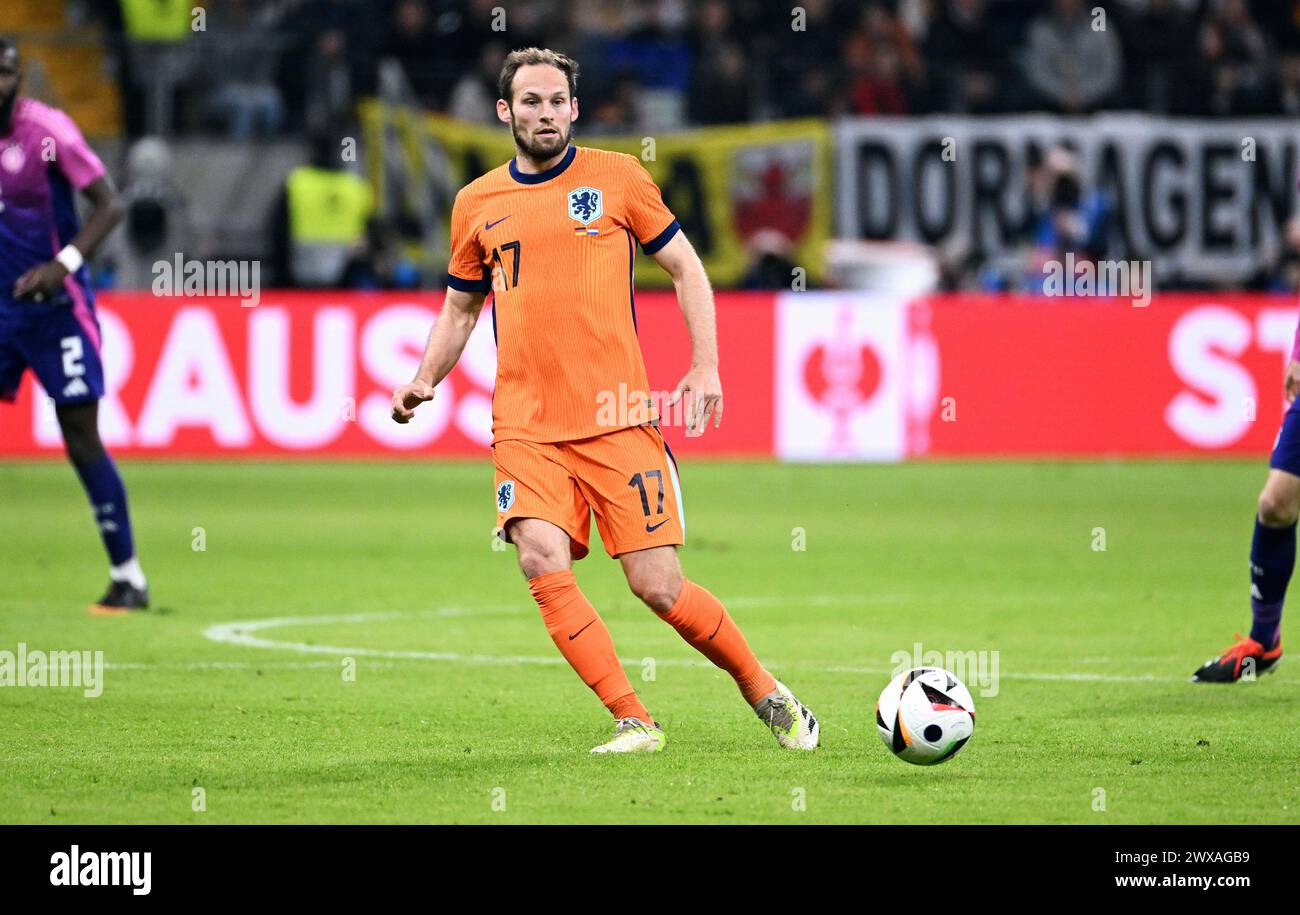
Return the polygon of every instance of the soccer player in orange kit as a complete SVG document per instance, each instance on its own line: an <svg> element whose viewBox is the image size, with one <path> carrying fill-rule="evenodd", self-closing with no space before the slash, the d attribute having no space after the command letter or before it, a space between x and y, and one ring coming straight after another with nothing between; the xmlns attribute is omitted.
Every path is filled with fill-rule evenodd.
<svg viewBox="0 0 1300 915"><path fill-rule="evenodd" d="M733 677L741 693L782 747L811 750L818 744L818 720L757 660L730 614L714 595L683 575L676 547L684 543L685 519L675 463L655 422L611 424L597 407L614 391L650 391L637 339L632 274L635 242L672 276L692 344L692 364L669 403L685 397L687 436L703 434L711 416L720 425L723 407L712 293L704 268L648 173L634 156L570 145L571 125L578 117L577 62L551 50L528 48L508 55L499 78L498 118L512 127L516 157L463 187L453 205L446 298L414 380L394 391L392 419L405 424L457 362L490 290L494 294L493 321L499 359L492 413L498 531L517 547L519 564L555 645L616 719L613 738L591 752L659 752L667 737L638 698L619 660L609 631L576 582L571 563L586 556L592 511L607 552L619 559L631 590L696 649Z"/></svg>

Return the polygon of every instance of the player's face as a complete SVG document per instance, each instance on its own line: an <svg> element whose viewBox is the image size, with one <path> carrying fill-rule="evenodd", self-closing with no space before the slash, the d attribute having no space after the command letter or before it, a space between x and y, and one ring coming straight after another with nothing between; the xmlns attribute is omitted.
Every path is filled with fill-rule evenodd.
<svg viewBox="0 0 1300 915"><path fill-rule="evenodd" d="M0 53L0 125L6 125L16 99L21 79L21 70L18 54L15 49L9 49Z"/></svg>
<svg viewBox="0 0 1300 915"><path fill-rule="evenodd" d="M577 99L570 96L566 77L559 69L548 65L525 65L516 72L513 83L513 104L507 108L504 101L498 101L498 113L501 120L510 123L517 147L527 156L538 162L544 162L561 154L569 144L571 136L571 125L578 115Z"/></svg>

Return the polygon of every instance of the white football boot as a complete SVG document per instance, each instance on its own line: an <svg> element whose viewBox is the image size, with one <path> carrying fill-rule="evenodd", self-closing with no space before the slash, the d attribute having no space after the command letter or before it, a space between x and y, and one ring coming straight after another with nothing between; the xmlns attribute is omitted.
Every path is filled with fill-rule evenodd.
<svg viewBox="0 0 1300 915"><path fill-rule="evenodd" d="M813 750L819 745L819 723L808 708L803 705L783 683L776 681L776 690L753 707L759 718L768 726L780 745L786 749Z"/></svg>
<svg viewBox="0 0 1300 915"><path fill-rule="evenodd" d="M609 742L595 747L589 752L598 753L662 752L666 744L666 733L656 725L648 725L635 717L616 719L614 736Z"/></svg>

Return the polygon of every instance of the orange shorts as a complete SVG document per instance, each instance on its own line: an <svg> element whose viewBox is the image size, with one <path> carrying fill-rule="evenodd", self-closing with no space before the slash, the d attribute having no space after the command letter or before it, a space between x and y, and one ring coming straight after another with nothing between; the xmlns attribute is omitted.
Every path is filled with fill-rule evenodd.
<svg viewBox="0 0 1300 915"><path fill-rule="evenodd" d="M623 428L583 440L548 443L508 440L492 445L499 536L510 543L506 523L515 518L538 518L553 523L569 534L573 559L581 559L589 552L590 522L593 511L602 541L610 557L651 547L684 544L685 519L676 465L658 428L649 424Z"/></svg>

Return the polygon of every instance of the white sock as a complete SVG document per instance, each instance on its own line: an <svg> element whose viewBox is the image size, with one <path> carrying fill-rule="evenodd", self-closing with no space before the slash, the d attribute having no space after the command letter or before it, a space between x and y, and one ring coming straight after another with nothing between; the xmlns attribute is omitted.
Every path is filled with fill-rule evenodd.
<svg viewBox="0 0 1300 915"><path fill-rule="evenodd" d="M133 557L120 565L110 567L110 578L114 581L126 581L138 590L144 590L147 586L145 577L137 557Z"/></svg>

